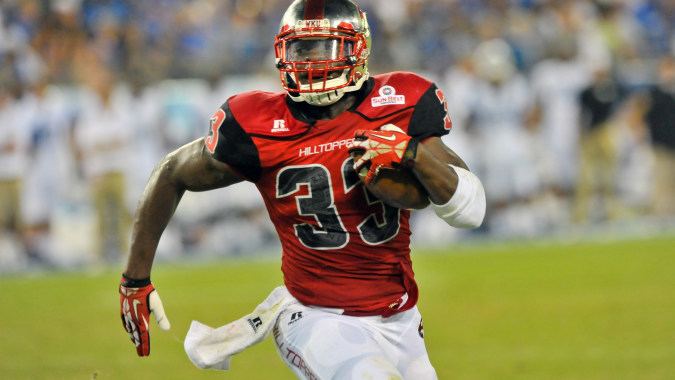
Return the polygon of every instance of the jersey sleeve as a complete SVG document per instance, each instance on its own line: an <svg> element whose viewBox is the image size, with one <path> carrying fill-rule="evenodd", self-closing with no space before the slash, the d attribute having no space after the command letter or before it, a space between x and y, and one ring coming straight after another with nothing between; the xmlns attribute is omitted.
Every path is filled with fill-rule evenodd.
<svg viewBox="0 0 675 380"><path fill-rule="evenodd" d="M435 136L439 137L448 134L452 127L452 123L448 114L448 107L445 96L441 90L436 85L432 83L416 104L411 118L408 133L412 137L420 139Z"/></svg>
<svg viewBox="0 0 675 380"><path fill-rule="evenodd" d="M243 129L239 123L234 117L229 107L229 99L213 115L210 120L210 126L209 133L205 140L206 147L213 156L217 160L227 164L242 175L249 181L255 182L259 179L261 172L261 164L258 150L251 137Z"/></svg>

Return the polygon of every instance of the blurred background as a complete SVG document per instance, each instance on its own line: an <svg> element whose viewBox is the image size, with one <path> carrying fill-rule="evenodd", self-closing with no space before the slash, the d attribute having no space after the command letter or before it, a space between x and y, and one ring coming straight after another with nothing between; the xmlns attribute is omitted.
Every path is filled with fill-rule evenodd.
<svg viewBox="0 0 675 380"><path fill-rule="evenodd" d="M450 244L527 239L576 239L591 236L635 236L675 230L675 2L651 0L600 1L514 0L363 0L359 3L368 13L374 39L369 71L374 74L395 70L413 70L433 80L445 91L454 128L445 140L483 180L489 201L486 224L477 231L454 231L427 211L413 213L415 245L446 247ZM251 89L280 91L271 45L287 0L143 0L1 0L0 5L0 273L122 265L127 253L131 215L153 168L166 153L207 133L209 116L232 94ZM157 260L169 260L278 253L278 241L260 198L251 184L240 184L227 189L185 196L161 243Z"/></svg>
<svg viewBox="0 0 675 380"><path fill-rule="evenodd" d="M675 370L675 194L675 0L576 1L535 0L362 0L374 33L370 73L409 69L434 80L445 93L454 127L445 140L483 180L489 201L484 227L470 231L452 229L428 210L413 212L413 252L427 347L440 379L671 379ZM160 243L153 277L174 327L169 333L153 329L153 355L140 361L119 324L117 285L128 250L131 217L154 165L168 152L208 133L210 115L232 94L252 89L281 91L271 49L280 17L291 0L0 0L0 306L0 374L8 379L146 379L207 378L290 379L293 375L278 359L270 340L237 356L229 374L196 370L185 356L181 340L193 318L215 327L245 315L281 281L278 240L256 189L248 182L217 191L186 194Z"/></svg>

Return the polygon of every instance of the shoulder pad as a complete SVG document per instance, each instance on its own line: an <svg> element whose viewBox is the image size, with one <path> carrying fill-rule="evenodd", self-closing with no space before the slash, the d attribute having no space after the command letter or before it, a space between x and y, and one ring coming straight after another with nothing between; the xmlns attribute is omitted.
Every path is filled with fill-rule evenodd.
<svg viewBox="0 0 675 380"><path fill-rule="evenodd" d="M382 117L414 107L422 96L431 86L432 82L416 74L409 72L393 72L374 76L374 85L371 92L356 109L356 111L371 119L376 119Z"/></svg>
<svg viewBox="0 0 675 380"><path fill-rule="evenodd" d="M287 106L286 101L286 93L275 93L260 91L251 91L235 95L228 99L227 104L233 115L244 131L251 136L274 137L291 137L306 132L308 126L294 118Z"/></svg>

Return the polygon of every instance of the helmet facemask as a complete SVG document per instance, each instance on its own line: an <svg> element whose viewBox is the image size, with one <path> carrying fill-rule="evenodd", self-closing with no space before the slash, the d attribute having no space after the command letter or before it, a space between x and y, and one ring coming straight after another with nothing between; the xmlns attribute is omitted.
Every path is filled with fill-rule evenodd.
<svg viewBox="0 0 675 380"><path fill-rule="evenodd" d="M275 43L276 59L282 85L294 101L303 101L315 106L323 106L335 103L347 92L359 90L368 77L367 60L369 53L369 33L364 13L360 13L366 31L357 31L352 24L343 21L336 27L331 27L331 21L327 19L319 20L298 20L294 26L282 26L281 32L276 36Z"/></svg>

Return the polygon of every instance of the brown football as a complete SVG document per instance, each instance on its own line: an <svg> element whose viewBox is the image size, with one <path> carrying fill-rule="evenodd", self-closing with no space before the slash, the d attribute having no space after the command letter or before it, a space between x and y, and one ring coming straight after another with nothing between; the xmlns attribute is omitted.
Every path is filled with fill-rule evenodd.
<svg viewBox="0 0 675 380"><path fill-rule="evenodd" d="M373 181L367 187L370 192L389 205L400 208L413 209L418 209L425 208L429 203L428 194L426 190L409 168L401 168L393 169L381 169ZM367 171L366 167L362 169L358 176L363 180Z"/></svg>

